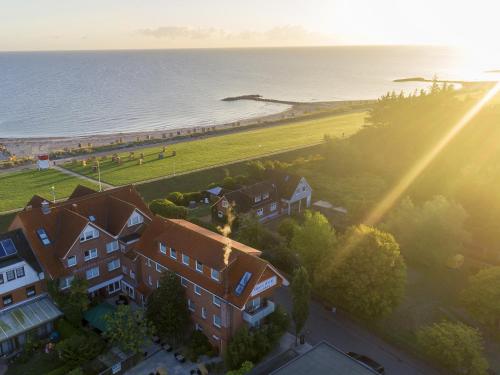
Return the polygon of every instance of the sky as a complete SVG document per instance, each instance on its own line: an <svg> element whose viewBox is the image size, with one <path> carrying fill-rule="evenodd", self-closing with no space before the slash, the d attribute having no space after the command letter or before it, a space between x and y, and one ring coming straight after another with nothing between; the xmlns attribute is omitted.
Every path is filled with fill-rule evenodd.
<svg viewBox="0 0 500 375"><path fill-rule="evenodd" d="M16 0L0 0L0 51L41 50L149 49L164 48L197 48L346 45L407 45L418 44L447 45L486 49L491 45L497 45L500 32L500 1L492 0L254 0Z"/></svg>

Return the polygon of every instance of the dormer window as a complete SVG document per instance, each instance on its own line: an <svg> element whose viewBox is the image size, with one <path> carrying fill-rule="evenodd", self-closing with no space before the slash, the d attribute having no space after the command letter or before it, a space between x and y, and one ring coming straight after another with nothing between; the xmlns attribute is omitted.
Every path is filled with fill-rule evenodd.
<svg viewBox="0 0 500 375"><path fill-rule="evenodd" d="M134 226L140 224L144 222L144 217L141 215L136 211L134 211L132 215L130 217L128 221L128 227Z"/></svg>
<svg viewBox="0 0 500 375"><path fill-rule="evenodd" d="M269 198L270 195L269 192L264 192L263 195L262 199L264 200Z"/></svg>
<svg viewBox="0 0 500 375"><path fill-rule="evenodd" d="M89 240L94 239L99 237L99 231L96 229L90 226L87 226L87 227L82 233L80 237L80 242L84 242Z"/></svg>
<svg viewBox="0 0 500 375"><path fill-rule="evenodd" d="M201 272L199 273L203 273L203 263L202 263L197 260L196 261L196 271Z"/></svg>
<svg viewBox="0 0 500 375"><path fill-rule="evenodd" d="M212 268L211 271L211 278L214 280L219 281L220 279L220 275L219 271Z"/></svg>
<svg viewBox="0 0 500 375"><path fill-rule="evenodd" d="M261 201L262 199L261 195L256 196L254 198L254 202L257 203Z"/></svg>

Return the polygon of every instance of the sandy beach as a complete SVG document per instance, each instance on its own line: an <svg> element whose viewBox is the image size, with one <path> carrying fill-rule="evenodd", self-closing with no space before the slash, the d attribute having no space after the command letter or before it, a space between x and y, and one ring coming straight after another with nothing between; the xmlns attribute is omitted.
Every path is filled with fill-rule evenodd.
<svg viewBox="0 0 500 375"><path fill-rule="evenodd" d="M268 126L277 125L287 120L312 116L328 115L333 111L366 105L374 101L370 100L314 102L296 102L292 104L278 100L261 98L257 100L270 100L274 102L282 103L285 109L280 112L271 115L242 119L235 122L203 127L191 127L150 131L131 132L90 135L71 137L0 138L0 145L3 145L10 154L19 157L35 156L42 153L48 153L56 151L74 149L80 147L94 147L120 143L124 144L163 138L167 142L178 137L196 135L201 135L208 132L212 134L244 130L249 127L262 125ZM241 98L240 100L256 100L252 99Z"/></svg>

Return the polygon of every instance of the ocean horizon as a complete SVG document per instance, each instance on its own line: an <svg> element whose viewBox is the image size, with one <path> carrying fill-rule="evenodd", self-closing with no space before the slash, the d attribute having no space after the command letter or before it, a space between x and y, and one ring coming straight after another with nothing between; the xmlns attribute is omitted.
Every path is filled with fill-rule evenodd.
<svg viewBox="0 0 500 375"><path fill-rule="evenodd" d="M389 91L408 92L427 87L429 84L414 82L394 83L394 78L419 77L458 80L492 80L497 76L485 72L489 69L497 69L498 65L478 66L466 59L456 50L446 47L379 46L333 47L218 49L137 50L45 52L0 52L0 138L20 138L93 135L106 133L152 131L215 125L277 113L288 107L280 104L249 101L222 102L224 97L252 94L259 94L267 98L303 102L375 99Z"/></svg>

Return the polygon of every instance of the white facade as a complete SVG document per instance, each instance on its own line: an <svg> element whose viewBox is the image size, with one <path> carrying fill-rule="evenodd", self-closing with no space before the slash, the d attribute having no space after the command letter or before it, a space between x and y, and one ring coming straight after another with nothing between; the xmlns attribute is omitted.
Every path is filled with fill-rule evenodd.
<svg viewBox="0 0 500 375"><path fill-rule="evenodd" d="M3 282L0 286L0 294L6 294L16 289L25 287L33 284L45 278L43 273L39 273L30 266L27 262L23 261L19 261L19 262L0 268L0 273L3 278ZM15 278L9 282L7 278L7 273L13 270ZM16 270L22 267L24 270L24 276L17 277Z"/></svg>

